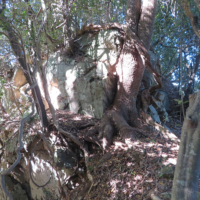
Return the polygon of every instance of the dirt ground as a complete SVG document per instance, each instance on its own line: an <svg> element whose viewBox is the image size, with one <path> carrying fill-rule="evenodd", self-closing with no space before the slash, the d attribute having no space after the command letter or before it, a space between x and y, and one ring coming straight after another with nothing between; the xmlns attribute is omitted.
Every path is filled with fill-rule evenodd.
<svg viewBox="0 0 200 200"><path fill-rule="evenodd" d="M146 137L137 138L135 141L123 140L120 137L116 136L113 144L108 149L104 150L97 143L89 142L98 138L97 135L91 135L92 139L84 136L99 122L97 119L73 113L65 110L60 111L56 110L56 117L59 123L60 127L78 138L89 152L89 165L87 168L92 176L93 180L93 184L91 188L91 183L88 179L86 173L86 169L83 156L78 158L78 166L74 170L74 175L67 180L66 185L68 189L67 194L69 194L66 199L73 200L79 200L83 199L94 200L129 200L150 200L155 195L161 199L165 200L169 200L172 187L173 173L175 166L179 147L178 143L164 137L162 133L155 129L151 130ZM174 115L167 124L168 128L179 138L180 138L182 124L177 116ZM50 123L50 130L59 138L60 136L54 127L51 114L48 111L48 116ZM34 128L39 130L40 126L39 121L33 121ZM83 168L85 173L81 174L77 172L78 168ZM25 125L25 135L30 126L31 125ZM73 143L72 141L68 140L68 142ZM164 168L166 172L162 172ZM76 149L77 145L74 146Z"/></svg>
<svg viewBox="0 0 200 200"><path fill-rule="evenodd" d="M120 137L116 137L112 146L103 151L98 145L90 143L89 147L90 156L90 160L88 169L93 177L93 186L90 190L91 183L85 178L78 177L77 179L74 179L74 186L69 189L70 194L67 198L71 200L80 199L84 198L93 200L112 199L119 200L124 199L145 200L152 199L152 195L156 195L163 199L167 200L170 199L170 193L172 188L173 172L175 166L179 147L178 144L164 138L161 132L154 130L148 133L148 137L144 138L139 138L134 141L128 141L130 140L123 141ZM62 128L76 136L81 140L84 134L91 129L92 126L99 121L96 119L84 116L65 111L57 111L56 114L58 120ZM170 130L172 130L174 134L180 138L181 128L181 123L177 118L171 118L169 123L167 124ZM162 173L162 169L167 166L172 172L164 174Z"/></svg>

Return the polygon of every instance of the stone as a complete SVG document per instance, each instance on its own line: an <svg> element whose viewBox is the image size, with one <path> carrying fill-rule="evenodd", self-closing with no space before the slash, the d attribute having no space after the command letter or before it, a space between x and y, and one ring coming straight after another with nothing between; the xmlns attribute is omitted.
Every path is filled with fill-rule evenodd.
<svg viewBox="0 0 200 200"><path fill-rule="evenodd" d="M78 113L86 114L94 117L101 118L106 108L112 103L113 93L113 88L116 87L116 81L117 77L112 74L116 71L112 66L117 62L117 58L121 49L117 47L120 46L121 42L118 38L119 34L118 30L103 30L96 34L84 34L82 37L75 40L76 43L80 48L84 56L78 56L69 62L66 62L67 59L61 59L61 57L67 55L62 55L59 51L50 56L47 69L47 79L49 85L51 82L51 88L49 88L50 96L55 99L54 95L51 95L52 91L55 86L54 82L57 83L60 94L67 102L67 107L66 102L61 102L59 98L56 97L60 101L53 107L61 109L67 108L72 111Z"/></svg>
<svg viewBox="0 0 200 200"><path fill-rule="evenodd" d="M163 192L165 193L161 193L161 196L165 199L171 199L171 193L169 192Z"/></svg>
<svg viewBox="0 0 200 200"><path fill-rule="evenodd" d="M96 118L101 118L106 108L108 108L113 102L117 86L117 79L115 66L122 46L120 37L121 37L119 30L114 29L104 30L94 33L86 33L74 40L75 45L81 52L73 57L70 57L67 53L60 50L50 55L46 66L46 73L48 88L50 95L51 101L55 109L68 109L77 113L83 113ZM169 118L165 107L169 108L167 97L162 91L156 91L154 95L154 102L152 106L150 106L149 111L155 121L159 123ZM152 86L155 82L152 74L145 70L143 78L143 82L146 87ZM155 69L160 73L160 66L157 57L153 52L149 51L151 62ZM22 79L22 72L24 71L17 70L14 80L16 86L19 86ZM38 75L37 76L38 84L41 90L46 110L48 106L44 96L42 81ZM23 96L21 90L16 90L16 95L25 105L27 101L27 97ZM7 99L13 99L7 90ZM11 103L5 106L9 108ZM8 103L5 101L3 105ZM23 81L25 78L23 75Z"/></svg>
<svg viewBox="0 0 200 200"><path fill-rule="evenodd" d="M9 176L6 176L5 180L6 186L10 194L12 195L13 199L14 200L27 200L29 199L27 195L25 190L24 190L20 184L21 183L16 183L16 182L15 180L15 184ZM3 191L0 186L0 196L1 200L6 200L8 199L3 192ZM1 176L0 178L1 180Z"/></svg>
<svg viewBox="0 0 200 200"><path fill-rule="evenodd" d="M73 155L68 149L57 149L57 166L60 167L65 167L66 169L75 167L76 166L77 166L76 158L74 157L74 153Z"/></svg>
<svg viewBox="0 0 200 200"><path fill-rule="evenodd" d="M200 192L197 192L197 200L200 200Z"/></svg>
<svg viewBox="0 0 200 200"><path fill-rule="evenodd" d="M156 90L153 95L152 98L153 102L152 104L153 106L156 110L160 118L161 122L169 121L168 116L168 114L165 107L166 98L167 94L164 92L160 90Z"/></svg>
<svg viewBox="0 0 200 200"><path fill-rule="evenodd" d="M172 164L168 164L170 165L163 166L159 175L159 177L167 178L170 179L174 177L175 167L176 166Z"/></svg>
<svg viewBox="0 0 200 200"><path fill-rule="evenodd" d="M161 123L160 118L155 108L151 105L150 104L149 109L148 111L154 121L160 124Z"/></svg>
<svg viewBox="0 0 200 200"><path fill-rule="evenodd" d="M13 79L14 83L13 81L13 85L19 88L23 86L27 83L27 81L24 75L24 73L22 69L18 68L15 72Z"/></svg>

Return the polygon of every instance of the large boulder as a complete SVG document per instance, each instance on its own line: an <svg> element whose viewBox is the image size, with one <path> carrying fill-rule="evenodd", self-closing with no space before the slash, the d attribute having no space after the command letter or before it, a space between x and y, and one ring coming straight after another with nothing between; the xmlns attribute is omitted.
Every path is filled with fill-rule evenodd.
<svg viewBox="0 0 200 200"><path fill-rule="evenodd" d="M102 30L96 33L86 33L78 37L75 41L76 51L76 55L72 57L66 54L66 52L59 51L50 56L50 58L47 64L47 76L49 88L51 95L51 99L55 108L62 109L68 109L75 112L84 114L99 118L101 118L105 109L112 104L115 92L117 81L115 65L118 61L118 57L122 46L121 34L119 30ZM155 93L154 104L149 108L149 112L153 111L155 120L159 123L168 117L166 110L167 94L162 93L162 91L158 91ZM154 80L152 74L145 70L142 82L145 88L157 84ZM155 69L160 72L159 60L154 53L149 51L151 62ZM164 98L159 99L160 95Z"/></svg>
<svg viewBox="0 0 200 200"><path fill-rule="evenodd" d="M51 95L51 99L54 103L59 95L59 104L54 104L55 108L67 108L77 113L81 113L95 117L101 118L105 110L113 101L117 80L115 66L118 60L122 44L121 36L118 30L102 30L98 33L86 33L78 38L75 42L77 47L79 50L73 58L60 51L53 54L48 61L47 76L49 88ZM56 95L52 94L53 90Z"/></svg>
<svg viewBox="0 0 200 200"><path fill-rule="evenodd" d="M55 164L53 164L52 158L49 151L48 147L41 142L39 143L37 142L41 139L39 134L32 134L30 130L30 132L24 134L23 141L24 149L22 150L23 154L19 164L14 168L13 173L5 176L5 181L6 187L13 197L13 200L25 200L32 199L36 200L43 199L60 199L60 194L59 181L63 188L66 189L66 182L67 177L73 175L74 171L73 167L77 165L77 161L66 147L63 147L61 142L57 140L54 134L50 134L48 142L50 143L49 148L54 147L54 160ZM18 137L16 137L12 138L13 136L18 130L18 125L13 122L7 125L4 131L1 132L1 139L5 146L5 150L6 154L2 154L2 150L0 150L1 158L1 164L0 173L5 170L15 162L17 158L17 154L16 152L18 145ZM2 188L0 186L0 199L5 200L7 199L3 192ZM32 160L31 157L31 153L33 153ZM43 187L37 187L39 186L46 185ZM30 164L32 170L30 171ZM35 124L31 124L32 127ZM32 182L34 181L37 185ZM13 140L7 139L11 138ZM1 143L0 148L2 148ZM31 180L30 173L32 177Z"/></svg>
<svg viewBox="0 0 200 200"><path fill-rule="evenodd" d="M72 47L69 46L67 51L60 50L50 55L46 64L46 72L48 87L52 103L55 109L68 109L74 112L89 115L97 118L101 118L106 108L110 106L113 102L117 86L116 66L123 44L123 33L121 33L119 29L110 29L104 30L87 32L78 36L74 41L73 49L75 49L73 56L68 53ZM17 69L13 78L14 86L13 90L8 90L4 92L5 100L3 103L7 110L14 106L16 111L16 102L20 102L27 110L27 98L24 94L24 90L29 86L26 84L26 80L21 69ZM164 95L166 99L162 100L157 99L157 93L163 93L160 91L155 93L154 104L149 108L149 112L153 111L152 116L157 122L162 121L167 118L167 114L166 110L170 108L167 94ZM145 89L146 88L156 84L152 75L152 74L145 70L142 82ZM151 51L149 51L151 62L155 69L160 73L160 68L159 61L155 54ZM48 105L45 100L43 91L42 80L38 73L36 77L43 97L43 101L47 110ZM13 109L11 112L15 113Z"/></svg>

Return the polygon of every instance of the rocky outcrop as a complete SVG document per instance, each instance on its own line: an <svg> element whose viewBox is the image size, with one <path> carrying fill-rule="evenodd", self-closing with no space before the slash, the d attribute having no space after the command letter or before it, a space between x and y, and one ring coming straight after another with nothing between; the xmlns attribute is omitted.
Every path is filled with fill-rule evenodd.
<svg viewBox="0 0 200 200"><path fill-rule="evenodd" d="M94 117L101 118L106 107L112 104L117 81L117 77L115 75L115 64L117 63L121 48L122 42L120 38L120 34L118 30L103 30L98 33L86 33L75 40L75 44L79 49L76 56L72 58L59 51L53 54L48 61L47 76L50 91L54 90L58 97L59 94L59 102L56 108L67 108L75 112L93 116ZM55 98L54 93L51 99Z"/></svg>
<svg viewBox="0 0 200 200"><path fill-rule="evenodd" d="M105 109L112 104L117 82L117 78L115 75L115 65L117 62L118 56L120 53L122 42L119 30L102 30L98 33L86 33L75 40L75 45L78 49L75 57L71 57L60 51L53 54L50 58L48 62L47 74L49 86L49 91L55 91L55 95L51 95L55 107L61 109L68 109L75 112L84 114L99 118L101 118ZM169 102L167 94L160 90L154 93L153 104L148 110L154 120L159 123L168 120L168 114L166 110L169 108ZM151 73L145 70L142 82L145 88L155 85L156 83ZM160 67L158 58L154 53L149 51L151 62L155 69L160 73Z"/></svg>
<svg viewBox="0 0 200 200"><path fill-rule="evenodd" d="M59 141L55 142L57 139L52 133L49 138L48 137L50 145L54 144L54 164L52 159L51 154L44 142L37 143L40 139L40 135L36 134L32 134L30 129L30 132L25 135L23 139L24 147L22 151L23 155L20 162L14 169L10 175L5 177L6 187L13 197L13 200L25 200L32 199L36 200L47 199L59 199L60 195L59 181L62 186L64 184L66 179L73 174L73 167L77 165L77 160L73 156ZM18 140L18 137L15 137L11 140L7 140L7 138L11 138L18 130L18 124L11 123L1 134L1 141L5 143L5 150L6 154L1 155L1 151L0 149L1 161L1 167L0 171L7 169L17 158L16 152ZM0 186L0 199L5 200L7 199L4 194ZM32 160L31 157L31 153L33 153ZM30 164L32 169L30 172ZM30 173L32 177L31 181ZM64 189L67 186L63 186Z"/></svg>
<svg viewBox="0 0 200 200"><path fill-rule="evenodd" d="M48 83L48 87L52 103L55 109L68 109L74 112L92 116L92 117L101 118L106 108L112 104L114 97L116 88L117 80L115 65L117 64L119 55L123 44L122 34L119 29L110 29L108 30L102 30L95 32L87 32L79 36L74 41L75 53L73 57L67 53L71 49L68 46L68 51L58 51L50 55L50 56L46 64L46 74ZM3 104L8 111L12 107L16 107L16 101L23 105L22 111L28 109L27 99L24 94L24 90L28 87L26 84L26 80L21 69L17 69L14 76L13 81L14 85L13 90L9 89L4 92L5 100ZM153 104L148 108L148 112L156 122L160 123L168 120L168 111L170 111L170 103L173 103L168 98L168 92L163 92L163 89L153 93ZM156 84L156 83L151 73L145 70L144 75L142 80L144 89ZM151 62L155 69L160 73L160 67L158 57L151 51L149 51ZM42 81L38 73L37 78L39 86L43 95L43 100L46 109L49 107L44 97Z"/></svg>

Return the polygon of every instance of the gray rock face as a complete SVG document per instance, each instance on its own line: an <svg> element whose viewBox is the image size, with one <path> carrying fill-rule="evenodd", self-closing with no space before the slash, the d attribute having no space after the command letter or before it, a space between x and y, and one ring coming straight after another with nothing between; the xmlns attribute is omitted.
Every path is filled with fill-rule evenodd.
<svg viewBox="0 0 200 200"><path fill-rule="evenodd" d="M66 178L73 174L73 168L77 163L73 160L71 155L66 149L62 150L61 147L61 143L57 147L55 144L56 138L52 133L49 138L49 142L52 142L52 144L56 150L55 154L55 158L57 169L52 163L52 158L46 149L49 149L41 143L38 144L33 154L33 158L29 164L30 157L23 154L19 166L18 164L10 175L5 177L6 187L13 197L13 200L25 200L32 199L36 200L43 199L59 199L60 194L59 191L58 178L61 183L62 184L66 182ZM13 139L6 143L5 149L7 153L1 157L1 165L0 172L6 170L17 158L16 151L18 138L16 137ZM24 142L24 152L30 153L35 146L38 140L38 136L29 134L24 135L23 144ZM14 131L12 126L9 126L2 134L1 138L4 143L7 137L8 138L12 136ZM32 169L31 172L33 179L36 184L40 186L49 183L44 187L37 187L32 181L30 177L29 169L28 165L31 165ZM0 186L0 200L5 200L7 199ZM62 164L59 166L60 162Z"/></svg>
<svg viewBox="0 0 200 200"><path fill-rule="evenodd" d="M161 122L168 121L169 121L168 117L168 113L167 113L166 109L165 105L166 106L168 101L167 94L164 92L160 90L159 90L155 91L155 92L153 96L153 104L152 104L156 110L159 116L160 116Z"/></svg>
<svg viewBox="0 0 200 200"><path fill-rule="evenodd" d="M65 149L66 150L58 149L57 150L57 160L58 158L57 165L59 167L65 167L66 169L75 167L77 165L76 158L75 159L74 154L72 154L69 150Z"/></svg>
<svg viewBox="0 0 200 200"><path fill-rule="evenodd" d="M149 112L151 116L154 121L160 124L161 123L160 118L155 108L151 105L149 107L148 113Z"/></svg>
<svg viewBox="0 0 200 200"><path fill-rule="evenodd" d="M168 95L162 90L156 90L153 95L153 101L152 105L149 106L148 111L154 121L158 123L161 123L169 120L168 117L168 111L170 111L170 105ZM155 85L157 84L154 79L152 74L145 69L143 77L142 82L145 88L149 88L150 86ZM150 59L152 65L160 74L160 68L159 61L156 55L151 51L149 51Z"/></svg>
<svg viewBox="0 0 200 200"><path fill-rule="evenodd" d="M8 175L5 180L6 186L7 187L9 192L12 194L13 200L27 200L29 199L27 193L26 195L26 191L23 189L22 188L20 184L18 183L14 184L10 177ZM0 189L0 196L1 200L6 200L8 199L3 192L1 188ZM1 181L1 176L0 179Z"/></svg>
<svg viewBox="0 0 200 200"><path fill-rule="evenodd" d="M52 100L54 103L55 108L67 108L76 113L81 113L95 117L101 118L106 107L107 107L113 102L113 92L116 87L117 81L115 74L115 65L120 51L120 47L121 42L119 38L120 35L118 30L103 30L96 34L85 34L76 40L76 44L84 56L77 55L74 59L68 57L61 52L57 52L49 59L47 71L47 76ZM59 106L56 102L55 99L59 94ZM54 95L53 90L56 91Z"/></svg>
<svg viewBox="0 0 200 200"><path fill-rule="evenodd" d="M166 122L164 121L169 121L167 109L169 105L169 100L167 94L161 90L156 90L158 91L155 91L152 97L153 102L152 105L149 106L148 111L148 112L151 116L154 121L160 124L161 123Z"/></svg>

